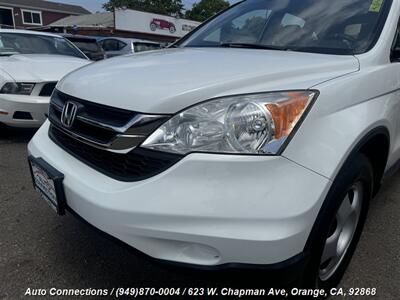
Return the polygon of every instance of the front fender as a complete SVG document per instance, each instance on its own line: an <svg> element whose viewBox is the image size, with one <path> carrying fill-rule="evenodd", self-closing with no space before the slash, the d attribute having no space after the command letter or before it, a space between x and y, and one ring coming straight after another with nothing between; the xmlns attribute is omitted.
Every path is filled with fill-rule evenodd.
<svg viewBox="0 0 400 300"><path fill-rule="evenodd" d="M400 92L396 90L391 90L395 78L391 79L383 75L383 70L377 70L367 75L354 74L314 87L320 90L320 95L304 122L283 153L285 157L322 175L329 179L334 179L350 154L365 137L377 128L385 128L389 134L390 144L388 168L397 160L399 146L396 138L400 124L399 114L400 110Z"/></svg>

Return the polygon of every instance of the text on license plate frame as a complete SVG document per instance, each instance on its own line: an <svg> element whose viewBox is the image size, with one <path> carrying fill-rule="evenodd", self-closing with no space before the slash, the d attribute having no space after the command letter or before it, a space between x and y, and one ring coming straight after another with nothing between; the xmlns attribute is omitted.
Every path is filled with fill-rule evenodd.
<svg viewBox="0 0 400 300"><path fill-rule="evenodd" d="M34 158L33 156L29 156L28 159L33 183L34 187L41 195L44 199L56 212L59 216L65 215L65 209L66 205L64 189L63 185L64 175L51 166L41 158ZM47 191L36 181L40 178L45 181L42 185L48 184L52 190L52 192ZM39 174L34 173L40 173L40 177Z"/></svg>

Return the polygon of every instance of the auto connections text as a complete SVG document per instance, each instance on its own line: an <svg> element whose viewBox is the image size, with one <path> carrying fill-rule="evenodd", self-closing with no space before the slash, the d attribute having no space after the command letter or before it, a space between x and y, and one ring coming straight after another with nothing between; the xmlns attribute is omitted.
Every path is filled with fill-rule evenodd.
<svg viewBox="0 0 400 300"><path fill-rule="evenodd" d="M38 289L27 288L23 296L32 296L61 297L70 296L77 297L94 296L98 297L129 298L170 297L220 297L232 298L267 297L284 298L302 296L307 296L311 298L326 297L326 296L351 297L360 296L358 297L377 296L377 288L333 288L328 291L323 289L301 289L297 288L285 289L270 288L270 289L244 289L226 287L210 288L160 288L144 287L99 289L89 288L83 289L67 288L54 288Z"/></svg>

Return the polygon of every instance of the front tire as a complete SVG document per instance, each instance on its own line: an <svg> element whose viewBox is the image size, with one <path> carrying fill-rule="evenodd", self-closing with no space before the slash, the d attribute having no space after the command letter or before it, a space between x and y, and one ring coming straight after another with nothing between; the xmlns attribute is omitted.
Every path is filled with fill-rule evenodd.
<svg viewBox="0 0 400 300"><path fill-rule="evenodd" d="M357 154L352 160L345 165L335 180L322 208L308 245L310 256L302 282L302 285L309 287L323 289L327 292L339 284L350 262L359 241L366 219L373 189L373 168L368 158L362 154Z"/></svg>

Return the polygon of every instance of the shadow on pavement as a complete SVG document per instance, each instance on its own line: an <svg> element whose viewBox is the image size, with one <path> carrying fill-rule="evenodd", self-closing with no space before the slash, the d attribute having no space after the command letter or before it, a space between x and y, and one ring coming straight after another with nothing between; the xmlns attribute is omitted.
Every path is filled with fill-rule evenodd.
<svg viewBox="0 0 400 300"><path fill-rule="evenodd" d="M2 124L0 124L0 143L4 142L9 143L25 143L29 142L32 137L33 137L37 130L37 129L15 128L9 127Z"/></svg>

